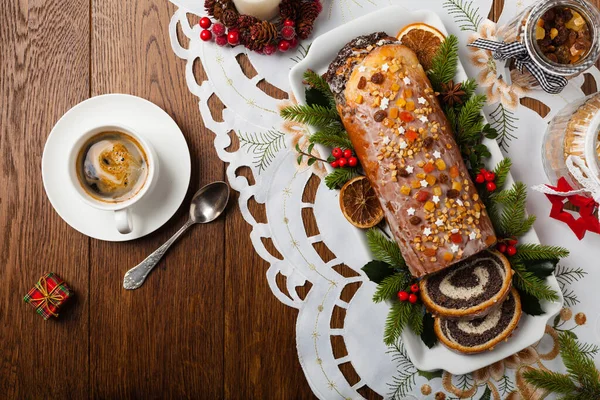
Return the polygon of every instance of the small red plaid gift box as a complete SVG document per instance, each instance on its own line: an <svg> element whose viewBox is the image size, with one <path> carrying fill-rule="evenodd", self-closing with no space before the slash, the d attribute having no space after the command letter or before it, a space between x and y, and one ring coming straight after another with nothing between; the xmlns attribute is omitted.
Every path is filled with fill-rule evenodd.
<svg viewBox="0 0 600 400"><path fill-rule="evenodd" d="M61 306L73 293L66 283L57 275L53 273L47 273L39 279L35 285L24 297L24 301L29 304L47 321L51 316L58 317L57 311Z"/></svg>

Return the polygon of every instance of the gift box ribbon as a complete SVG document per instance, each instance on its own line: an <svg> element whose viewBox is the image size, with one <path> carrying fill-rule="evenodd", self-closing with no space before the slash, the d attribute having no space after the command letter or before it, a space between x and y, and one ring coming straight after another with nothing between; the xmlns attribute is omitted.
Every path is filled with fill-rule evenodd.
<svg viewBox="0 0 600 400"><path fill-rule="evenodd" d="M57 283L52 289L48 290L48 283L46 277L43 277L35 284L35 288L38 292L42 296L37 298L31 297L29 300L37 309L44 308L52 315L56 317L59 315L49 306L53 305L56 310L60 305L60 303L66 298L61 294L56 292L60 289L60 284Z"/></svg>

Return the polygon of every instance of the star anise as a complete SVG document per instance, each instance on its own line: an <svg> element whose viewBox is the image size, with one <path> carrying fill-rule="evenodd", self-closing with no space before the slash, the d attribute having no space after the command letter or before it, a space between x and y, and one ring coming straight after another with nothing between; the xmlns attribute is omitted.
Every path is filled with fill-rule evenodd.
<svg viewBox="0 0 600 400"><path fill-rule="evenodd" d="M463 104L463 97L467 94L462 88L462 83L455 84L452 80L447 83L442 84L442 90L440 94L444 103L450 106L457 104Z"/></svg>

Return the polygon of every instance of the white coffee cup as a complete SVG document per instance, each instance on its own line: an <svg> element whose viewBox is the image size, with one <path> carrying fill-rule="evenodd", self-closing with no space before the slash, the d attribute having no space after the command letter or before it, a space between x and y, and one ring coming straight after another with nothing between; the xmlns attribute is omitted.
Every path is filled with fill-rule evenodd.
<svg viewBox="0 0 600 400"><path fill-rule="evenodd" d="M96 127L85 132L76 142L72 147L68 159L68 169L72 184L76 191L80 196L82 200L92 207L102 210L109 211L113 211L117 230L122 234L127 234L132 232L133 228L133 223L131 215L131 207L145 196L156 182L158 174L158 158L151 144L138 134L131 128L119 123L120 124L113 123ZM92 196L86 191L78 175L78 168L77 164L79 155L84 145L93 137L104 132L121 132L130 136L138 142L141 148L145 152L148 169L146 178L144 182L134 195L123 201L107 202L103 201Z"/></svg>

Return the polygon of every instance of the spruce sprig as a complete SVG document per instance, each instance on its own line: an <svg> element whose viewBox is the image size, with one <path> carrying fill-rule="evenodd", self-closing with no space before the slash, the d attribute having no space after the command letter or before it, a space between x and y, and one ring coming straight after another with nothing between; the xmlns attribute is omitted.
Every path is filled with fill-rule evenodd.
<svg viewBox="0 0 600 400"><path fill-rule="evenodd" d="M537 244L522 244L517 246L517 254L519 259L525 261L536 261L543 260L560 259L568 257L570 253L567 249L557 246L552 246Z"/></svg>
<svg viewBox="0 0 600 400"><path fill-rule="evenodd" d="M336 107L334 96L327 81L324 78L324 77L311 70L306 70L303 75L304 82L313 88L317 90L329 101L330 107L335 109Z"/></svg>
<svg viewBox="0 0 600 400"><path fill-rule="evenodd" d="M335 108L326 107L316 104L312 105L296 105L283 108L280 113L284 119L291 120L300 123L312 125L318 128L326 128L333 124L340 124L340 116Z"/></svg>
<svg viewBox="0 0 600 400"><path fill-rule="evenodd" d="M534 369L529 370L524 373L525 380L536 387L560 395L559 399L568 400L574 399L583 400L595 400L600 398L600 381L598 375L598 371L592 358L587 354L580 350L585 347L578 343L572 335L566 332L559 333L558 339L560 346L560 353L567 370L567 374Z"/></svg>
<svg viewBox="0 0 600 400"><path fill-rule="evenodd" d="M339 147L343 149L352 149L353 147L347 133L341 126L335 124L326 127L312 134L309 139L311 143L318 143L325 146L330 147Z"/></svg>
<svg viewBox="0 0 600 400"><path fill-rule="evenodd" d="M402 270L392 275L385 278L381 282L377 287L375 292L373 296L373 300L376 304L384 301L389 300L395 297L399 291L404 290L410 283L412 278L408 272L404 270Z"/></svg>
<svg viewBox="0 0 600 400"><path fill-rule="evenodd" d="M325 181L326 186L330 189L341 189L345 183L359 175L359 171L358 168L338 168L333 171L326 176Z"/></svg>
<svg viewBox="0 0 600 400"><path fill-rule="evenodd" d="M369 247L375 259L381 261L385 262L391 265L395 268L402 269L406 268L406 264L404 259L396 242L387 239L380 230L376 228L369 229L366 234Z"/></svg>
<svg viewBox="0 0 600 400"><path fill-rule="evenodd" d="M440 92L443 84L453 80L456 73L458 62L458 38L454 35L449 35L441 44L432 61L432 68L427 73L428 76L435 91Z"/></svg>
<svg viewBox="0 0 600 400"><path fill-rule="evenodd" d="M483 121L483 116L481 113L487 99L485 95L473 95L461 106L456 120L455 131L456 139L459 144L469 143L477 139L481 139L481 134L484 126Z"/></svg>
<svg viewBox="0 0 600 400"><path fill-rule="evenodd" d="M535 220L535 215L527 216L526 210L527 188L525 184L521 182L516 182L510 189L506 189L489 197L487 204L491 205L488 209L488 213L491 219L497 234L502 237L520 237L530 230ZM502 210L498 213L498 205L501 205Z"/></svg>
<svg viewBox="0 0 600 400"><path fill-rule="evenodd" d="M503 158L496 166L494 170L496 177L495 181L497 188L503 188L507 178L510 172L510 168L512 167L512 162L510 158Z"/></svg>
<svg viewBox="0 0 600 400"><path fill-rule="evenodd" d="M523 263L515 259L511 264L514 272L513 282L517 288L541 300L554 301L558 300L559 297L556 291L551 288L541 279L536 276L530 271L526 267Z"/></svg>
<svg viewBox="0 0 600 400"><path fill-rule="evenodd" d="M389 346L393 345L396 341L405 327L407 326L412 317L411 316L414 310L414 306L408 302L395 301L390 310L387 317L384 330L384 343Z"/></svg>

